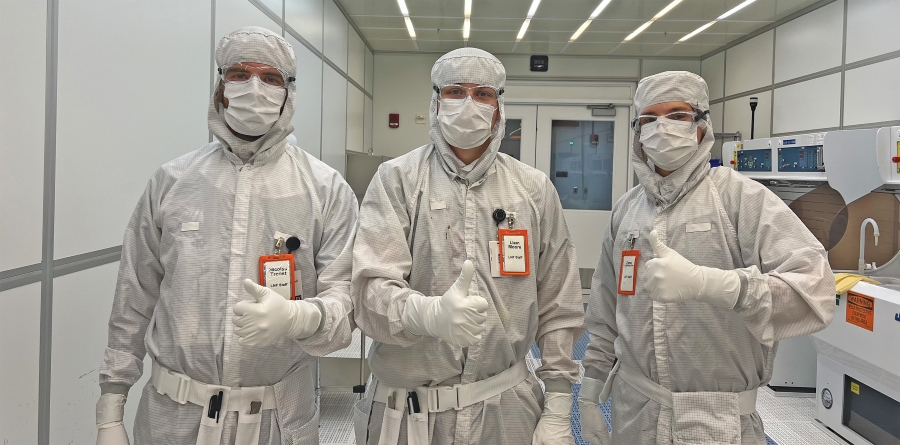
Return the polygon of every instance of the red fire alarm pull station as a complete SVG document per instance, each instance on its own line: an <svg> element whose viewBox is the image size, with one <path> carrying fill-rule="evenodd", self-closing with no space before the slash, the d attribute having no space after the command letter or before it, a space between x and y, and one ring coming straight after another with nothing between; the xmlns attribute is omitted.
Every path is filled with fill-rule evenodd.
<svg viewBox="0 0 900 445"><path fill-rule="evenodd" d="M393 113L389 114L389 128L399 128L400 123L399 120L400 115L397 113Z"/></svg>

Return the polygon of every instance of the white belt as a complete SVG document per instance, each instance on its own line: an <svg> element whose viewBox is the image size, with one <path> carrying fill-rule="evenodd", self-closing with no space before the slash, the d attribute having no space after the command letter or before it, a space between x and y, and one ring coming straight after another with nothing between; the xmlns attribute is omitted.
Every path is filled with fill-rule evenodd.
<svg viewBox="0 0 900 445"><path fill-rule="evenodd" d="M154 360L152 368L151 383L159 394L165 395L179 404L190 403L204 407L201 419L197 445L216 445L220 443L225 415L229 412L237 412L239 417L235 445L246 445L258 443L262 411L276 409L276 403L274 386L267 386L236 388L202 383L167 368Z"/></svg>
<svg viewBox="0 0 900 445"><path fill-rule="evenodd" d="M673 408L673 393L647 377L639 370L624 365L618 361L606 382L603 393L607 393L606 386L611 387L611 383L616 375L620 377L627 383L643 395L665 407L669 408ZM756 412L757 388L737 393L739 413L741 415L748 415Z"/></svg>
<svg viewBox="0 0 900 445"><path fill-rule="evenodd" d="M428 445L428 413L438 413L450 410L459 410L494 397L514 387L526 379L530 374L525 361L523 360L506 370L494 376L473 383L448 386L423 386L412 390L388 387L373 379L373 401L386 404L379 445L396 445L398 440L400 425L406 406L408 394L415 392L419 400L420 413L409 413L407 425L409 445ZM393 406L387 402L392 397ZM404 403L398 403L401 399Z"/></svg>

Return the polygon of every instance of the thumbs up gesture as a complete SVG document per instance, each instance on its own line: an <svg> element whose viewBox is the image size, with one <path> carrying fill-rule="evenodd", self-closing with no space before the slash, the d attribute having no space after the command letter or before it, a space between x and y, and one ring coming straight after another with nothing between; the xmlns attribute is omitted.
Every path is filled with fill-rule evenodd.
<svg viewBox="0 0 900 445"><path fill-rule="evenodd" d="M461 274L450 288L442 296L434 297L413 294L408 297L401 320L406 329L416 335L426 335L439 338L449 343L462 347L474 346L480 342L487 316L488 302L480 296L467 296L474 273L474 265L468 260L463 263Z"/></svg>
<svg viewBox="0 0 900 445"><path fill-rule="evenodd" d="M260 347L266 347L283 337L298 339L306 338L315 333L321 320L322 314L317 305L304 301L288 300L273 290L259 285L246 278L243 283L245 291L254 299L239 302L233 307L235 332L239 337L239 343L245 346Z"/></svg>
<svg viewBox="0 0 900 445"><path fill-rule="evenodd" d="M678 303L691 300L700 300L717 307L734 308L742 285L736 271L724 270L696 265L668 246L658 237L657 231L653 230L649 235L649 241L656 258L647 261L645 288L653 300L664 303Z"/></svg>

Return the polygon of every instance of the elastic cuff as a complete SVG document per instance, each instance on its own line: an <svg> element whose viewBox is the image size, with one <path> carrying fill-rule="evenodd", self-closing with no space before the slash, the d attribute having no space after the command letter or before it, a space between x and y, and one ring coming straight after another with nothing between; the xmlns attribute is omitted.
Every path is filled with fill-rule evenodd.
<svg viewBox="0 0 900 445"><path fill-rule="evenodd" d="M324 303L318 299L312 299L308 302L317 306L319 310L320 314L320 319L319 324L316 330L315 334L322 332L324 325L325 327L327 314Z"/></svg>
<svg viewBox="0 0 900 445"><path fill-rule="evenodd" d="M101 395L108 394L118 394L127 396L131 386L127 384L123 383L100 383Z"/></svg>
<svg viewBox="0 0 900 445"><path fill-rule="evenodd" d="M544 380L545 392L550 393L567 393L571 394L572 388L572 383L565 379L559 378L553 378Z"/></svg>

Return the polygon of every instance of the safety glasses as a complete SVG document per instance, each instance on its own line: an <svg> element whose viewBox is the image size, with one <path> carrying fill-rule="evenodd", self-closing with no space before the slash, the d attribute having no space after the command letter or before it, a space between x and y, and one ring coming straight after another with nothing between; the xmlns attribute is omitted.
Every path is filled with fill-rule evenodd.
<svg viewBox="0 0 900 445"><path fill-rule="evenodd" d="M694 111L675 111L662 116L646 115L640 115L632 120L630 124L632 130L636 133L640 133L642 126L654 122L659 118L663 118L675 121L692 122L700 121L709 111L702 112Z"/></svg>
<svg viewBox="0 0 900 445"><path fill-rule="evenodd" d="M295 80L287 75L279 69L266 65L257 64L251 65L244 63L237 63L227 67L220 67L219 72L223 81L227 83L241 83L249 81L254 75L264 84L275 87L284 87L290 82Z"/></svg>

